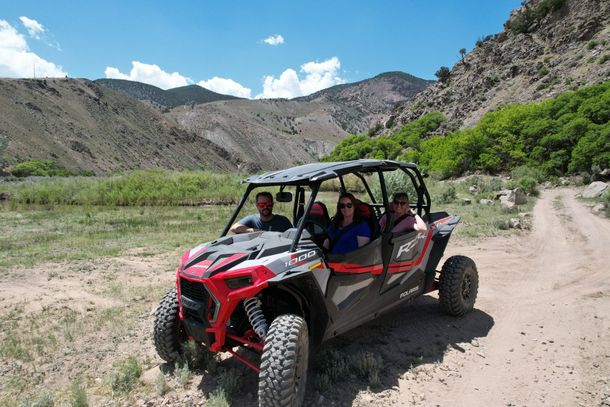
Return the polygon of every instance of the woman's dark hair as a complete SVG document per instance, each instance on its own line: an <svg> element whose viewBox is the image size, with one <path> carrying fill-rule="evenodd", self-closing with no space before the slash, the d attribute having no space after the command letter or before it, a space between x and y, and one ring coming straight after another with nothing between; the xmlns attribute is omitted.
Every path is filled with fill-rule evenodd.
<svg viewBox="0 0 610 407"><path fill-rule="evenodd" d="M350 193L344 193L340 195L340 196L337 202L335 215L332 219L333 228L337 229L340 227L343 221L343 216L339 206L342 198L348 198L351 202L353 206L354 210L354 215L353 222L358 223L362 220L359 212L357 207L360 202Z"/></svg>

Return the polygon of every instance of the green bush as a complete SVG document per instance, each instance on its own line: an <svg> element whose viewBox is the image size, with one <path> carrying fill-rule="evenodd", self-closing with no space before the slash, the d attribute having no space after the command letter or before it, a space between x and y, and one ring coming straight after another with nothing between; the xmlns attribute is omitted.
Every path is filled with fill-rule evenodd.
<svg viewBox="0 0 610 407"><path fill-rule="evenodd" d="M224 391L222 388L218 388L211 393L210 394L207 401L205 405L207 407L230 407L230 404Z"/></svg>
<svg viewBox="0 0 610 407"><path fill-rule="evenodd" d="M71 407L88 407L89 404L87 399L86 388L82 385L80 381L74 381L70 387L71 399Z"/></svg>
<svg viewBox="0 0 610 407"><path fill-rule="evenodd" d="M110 383L113 392L118 393L129 393L137 383L142 372L142 368L136 358L131 356L124 360L114 364L115 371L111 374Z"/></svg>
<svg viewBox="0 0 610 407"><path fill-rule="evenodd" d="M442 185L436 193L432 201L439 203L449 203L454 201L457 197L456 189L454 185L446 183Z"/></svg>
<svg viewBox="0 0 610 407"><path fill-rule="evenodd" d="M9 172L14 176L19 178L31 176L43 176L47 177L54 176L66 176L71 175L70 173L58 164L49 160L33 160L29 161L23 162L14 165L9 168Z"/></svg>
<svg viewBox="0 0 610 407"><path fill-rule="evenodd" d="M30 402L31 401L22 401L19 405L19 407L54 407L55 403L53 394L47 390L43 390L34 401Z"/></svg>
<svg viewBox="0 0 610 407"><path fill-rule="evenodd" d="M516 181L514 186L521 188L525 193L536 196L539 194L538 185L537 180L529 176L524 176Z"/></svg>

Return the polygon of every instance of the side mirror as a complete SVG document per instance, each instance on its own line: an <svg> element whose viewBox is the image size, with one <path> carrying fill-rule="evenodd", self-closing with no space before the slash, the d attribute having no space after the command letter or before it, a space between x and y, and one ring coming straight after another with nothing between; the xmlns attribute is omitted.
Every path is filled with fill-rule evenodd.
<svg viewBox="0 0 610 407"><path fill-rule="evenodd" d="M293 197L291 192L285 192L281 191L283 192L277 192L275 197L276 201L281 202L292 202Z"/></svg>

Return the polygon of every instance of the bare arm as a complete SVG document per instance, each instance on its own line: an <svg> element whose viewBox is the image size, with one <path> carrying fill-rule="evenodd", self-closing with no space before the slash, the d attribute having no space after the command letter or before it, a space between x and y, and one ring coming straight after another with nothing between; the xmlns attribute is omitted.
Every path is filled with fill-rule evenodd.
<svg viewBox="0 0 610 407"><path fill-rule="evenodd" d="M413 213L415 221L414 230L420 233L427 231L427 226L423 219L413 211Z"/></svg>
<svg viewBox="0 0 610 407"><path fill-rule="evenodd" d="M362 247L363 246L369 242L370 242L370 237L362 236L357 236L358 247Z"/></svg>
<svg viewBox="0 0 610 407"><path fill-rule="evenodd" d="M254 232L257 230L255 229L239 223L236 223L230 227L230 232L237 234L248 233Z"/></svg>

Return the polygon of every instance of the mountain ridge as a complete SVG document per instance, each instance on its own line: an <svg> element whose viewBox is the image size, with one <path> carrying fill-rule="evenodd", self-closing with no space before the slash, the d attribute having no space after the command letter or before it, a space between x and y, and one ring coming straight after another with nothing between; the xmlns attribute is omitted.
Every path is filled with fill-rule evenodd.
<svg viewBox="0 0 610 407"><path fill-rule="evenodd" d="M394 101L384 101L383 79L378 78L370 83L365 100L354 101L348 97L336 101L319 100L307 101L274 99L252 100L221 96L220 100L193 100L193 96L210 95L206 90L195 85L164 91L151 85L119 80L55 79L0 79L0 105L4 108L0 120L0 166L32 159L50 159L70 170L88 170L98 174L120 170L143 168L198 168L205 166L213 169L253 171L279 168L316 160L328 153L341 138L353 132L365 131L384 114L395 106ZM404 100L419 90L405 83L410 93L401 96L399 86L390 98ZM125 92L126 87L137 93L138 99ZM169 108L177 100L189 102ZM367 84L366 79L357 85L359 90ZM121 85L118 91L111 87L117 84ZM351 89L348 84L342 91ZM174 93L179 98L171 100Z"/></svg>

